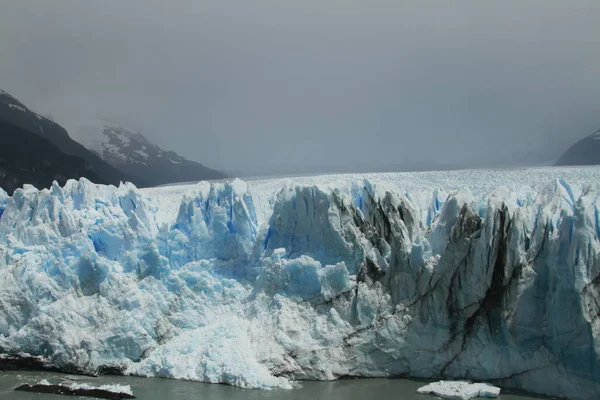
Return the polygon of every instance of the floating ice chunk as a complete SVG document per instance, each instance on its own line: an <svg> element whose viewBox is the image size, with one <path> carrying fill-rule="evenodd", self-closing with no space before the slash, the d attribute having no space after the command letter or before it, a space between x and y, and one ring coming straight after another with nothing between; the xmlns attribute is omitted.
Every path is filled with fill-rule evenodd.
<svg viewBox="0 0 600 400"><path fill-rule="evenodd" d="M90 391L93 390L100 390L115 393L133 395L130 385L111 384L97 386L93 386L83 383L71 383L69 386L70 389L75 390L79 390L81 389Z"/></svg>
<svg viewBox="0 0 600 400"><path fill-rule="evenodd" d="M500 393L500 388L484 383L472 383L465 381L437 381L429 384L418 389L417 392L421 394L431 394L443 399L456 400L468 400L475 397L497 398Z"/></svg>
<svg viewBox="0 0 600 400"><path fill-rule="evenodd" d="M501 389L492 385L488 384L484 384L480 383L480 388L479 393L479 397L488 398L495 398L499 396L500 394Z"/></svg>
<svg viewBox="0 0 600 400"><path fill-rule="evenodd" d="M132 392L130 385L118 385L120 384L108 385L94 386L83 383L69 383L51 384L47 379L43 379L36 384L23 384L14 390L38 393L46 393L59 394L71 396L79 396L112 399L128 399L135 398Z"/></svg>

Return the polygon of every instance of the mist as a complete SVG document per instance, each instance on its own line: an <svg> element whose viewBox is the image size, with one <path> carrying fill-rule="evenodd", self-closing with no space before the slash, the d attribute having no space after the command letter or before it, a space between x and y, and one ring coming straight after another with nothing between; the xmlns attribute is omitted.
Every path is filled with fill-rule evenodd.
<svg viewBox="0 0 600 400"><path fill-rule="evenodd" d="M2 4L0 15L0 86L42 115L49 115L68 130L89 119L105 118L136 128L158 145L211 167L238 175L314 172L338 172L465 167L540 165L553 163L569 145L600 127L600 23L599 1L546 1L462 2L326 1L160 1L150 0L108 1L24 0Z"/></svg>

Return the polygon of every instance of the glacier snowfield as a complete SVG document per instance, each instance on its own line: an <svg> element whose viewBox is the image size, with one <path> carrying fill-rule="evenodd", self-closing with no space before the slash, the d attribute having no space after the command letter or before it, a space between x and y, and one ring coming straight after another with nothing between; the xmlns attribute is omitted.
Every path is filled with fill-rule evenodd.
<svg viewBox="0 0 600 400"><path fill-rule="evenodd" d="M600 326L600 168L570 168L338 175L252 181L208 182L143 189L126 184L119 187L95 185L84 179L42 190L28 186L0 199L0 351L11 356L34 357L61 370L93 374L108 370L133 375L222 383L248 388L290 388L295 380L331 380L348 377L410 376L420 378L467 379L575 399L600 398L599 330Z"/></svg>

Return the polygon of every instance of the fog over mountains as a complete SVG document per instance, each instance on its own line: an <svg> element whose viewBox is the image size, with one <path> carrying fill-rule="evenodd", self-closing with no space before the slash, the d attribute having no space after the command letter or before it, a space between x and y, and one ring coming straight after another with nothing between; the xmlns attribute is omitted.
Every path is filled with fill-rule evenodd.
<svg viewBox="0 0 600 400"><path fill-rule="evenodd" d="M560 158L556 164L560 166L577 165L596 165L600 164L600 130L599 130L572 145Z"/></svg>
<svg viewBox="0 0 600 400"><path fill-rule="evenodd" d="M224 178L223 174L186 159L171 151L165 151L147 140L141 133L128 130L117 125L104 122L98 125L84 126L72 138L65 129L55 122L31 110L24 104L6 91L0 91L0 135L3 139L0 160L0 186L10 193L24 184L31 184L39 188L49 188L53 181L63 184L69 179L84 177L94 182L117 185L121 182L131 182L140 187L153 186L167 183Z"/></svg>
<svg viewBox="0 0 600 400"><path fill-rule="evenodd" d="M172 151L166 151L151 142L139 132L122 126L118 124L100 120L95 120L81 126L73 131L73 137L89 149L97 154L104 160L116 168L138 179L151 185L157 185L178 182L218 179L225 178L225 174L206 167L199 163L188 160Z"/></svg>
<svg viewBox="0 0 600 400"><path fill-rule="evenodd" d="M318 164L320 171L387 170L391 165L408 166L425 163L436 166L489 167L553 164L570 145L600 127L599 29L600 2L588 0L484 3L472 0L457 5L426 0L412 3L377 0L367 3L336 0L289 2L264 0L260 6L243 0L169 3L157 0L145 0L88 2L25 0L3 5L0 17L0 38L11 38L0 43L0 86L43 115L49 114L70 132L72 122L99 117L139 130L150 142L218 171L257 174L305 173Z"/></svg>

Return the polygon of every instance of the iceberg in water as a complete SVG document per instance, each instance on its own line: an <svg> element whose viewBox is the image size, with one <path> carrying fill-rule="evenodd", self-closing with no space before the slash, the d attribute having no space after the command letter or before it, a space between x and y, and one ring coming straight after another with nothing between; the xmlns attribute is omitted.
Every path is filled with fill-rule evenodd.
<svg viewBox="0 0 600 400"><path fill-rule="evenodd" d="M23 384L14 390L30 392L57 394L71 396L88 397L101 398L114 400L127 399L131 399L135 398L132 392L130 385L107 385L93 386L83 383L67 383L53 384L44 379L35 384Z"/></svg>
<svg viewBox="0 0 600 400"><path fill-rule="evenodd" d="M30 356L39 365L88 374L111 372L229 384L249 388L289 388L291 380L404 375L421 378L466 379L577 399L600 397L600 240L600 168L328 176L247 182L239 181L139 189L128 183L118 187L95 185L84 179L41 190L28 186L0 199L0 344L4 362Z"/></svg>
<svg viewBox="0 0 600 400"><path fill-rule="evenodd" d="M431 394L442 399L455 400L468 400L475 397L490 398L497 398L500 394L500 388L484 383L474 383L463 381L439 381L424 386L418 389L417 392L423 394Z"/></svg>
<svg viewBox="0 0 600 400"><path fill-rule="evenodd" d="M501 389L487 383L474 383L462 381L439 381L420 387L416 392L423 394L431 394L442 399L455 400L468 400L475 397L494 398L500 396L500 390Z"/></svg>

